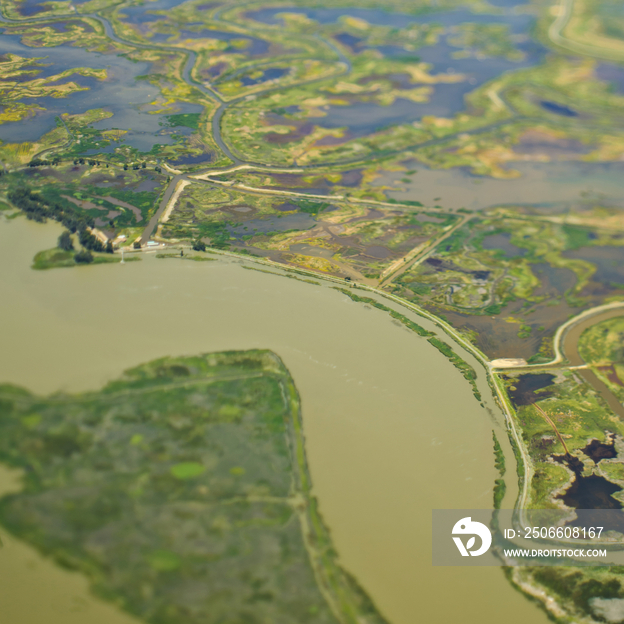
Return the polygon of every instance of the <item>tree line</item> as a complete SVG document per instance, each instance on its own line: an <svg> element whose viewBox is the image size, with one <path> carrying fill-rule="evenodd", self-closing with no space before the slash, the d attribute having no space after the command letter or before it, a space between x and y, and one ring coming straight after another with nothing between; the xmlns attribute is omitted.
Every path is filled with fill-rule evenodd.
<svg viewBox="0 0 624 624"><path fill-rule="evenodd" d="M72 233L81 230L94 226L94 219L88 215L78 212L74 207L60 204L45 198L41 194L32 192L28 187L23 186L10 190L7 196L10 202L25 213L27 218L39 222L44 222L49 218L53 219L59 222Z"/></svg>
<svg viewBox="0 0 624 624"><path fill-rule="evenodd" d="M68 230L59 237L58 246L66 251L73 251L73 242L70 234L78 232L80 244L83 249L75 255L79 257L78 262L89 262L93 260L91 252L102 252L113 253L113 247L110 241L105 245L90 232L88 228L94 227L94 219L88 215L79 213L76 209L70 206L65 206L45 198L41 194L33 192L27 187L22 186L11 190L7 195L10 202L25 213L27 218L39 222L45 222L48 218L56 220Z"/></svg>
<svg viewBox="0 0 624 624"><path fill-rule="evenodd" d="M56 157L52 160L42 159L35 157L26 165L29 167L56 166L61 164L62 160L60 157ZM86 159L82 157L77 157L73 159L73 165L82 165L87 164L91 166L104 166L105 168L109 168L109 163L105 162L103 164L100 160L90 159ZM143 162L141 163L124 163L122 168L126 171L130 169L134 170L147 169L147 162ZM155 172L162 173L162 168L157 165L153 167ZM0 169L0 176L4 174L4 170Z"/></svg>

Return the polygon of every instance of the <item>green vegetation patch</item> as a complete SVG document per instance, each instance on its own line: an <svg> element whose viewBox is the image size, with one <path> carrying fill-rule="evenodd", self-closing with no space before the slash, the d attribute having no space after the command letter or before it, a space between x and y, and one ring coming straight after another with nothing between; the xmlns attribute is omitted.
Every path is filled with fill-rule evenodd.
<svg viewBox="0 0 624 624"><path fill-rule="evenodd" d="M606 365L614 363L619 364L624 364L624 309L621 316L606 320L596 324L590 327L583 332L578 343L579 354L587 363L597 365Z"/></svg>
<svg viewBox="0 0 624 624"><path fill-rule="evenodd" d="M412 321L403 315L388 307L374 299L369 297L362 297L346 289L336 288L338 290L354 301L364 303L387 312L394 318L399 321L412 331L423 337L431 337L436 335Z"/></svg>
<svg viewBox="0 0 624 624"><path fill-rule="evenodd" d="M297 199L294 203L296 204L301 212L303 212L314 215L318 214L324 210L329 207L330 203L303 199Z"/></svg>
<svg viewBox="0 0 624 624"><path fill-rule="evenodd" d="M455 367L459 370L467 381L471 384L474 396L480 402L482 398L475 381L477 376L476 371L458 355L454 351L448 344L435 337L431 337L428 341L450 360Z"/></svg>
<svg viewBox="0 0 624 624"><path fill-rule="evenodd" d="M579 354L592 368L594 372L620 401L624 403L624 310L621 316L612 318L592 326L584 331L579 340L578 344Z"/></svg>
<svg viewBox="0 0 624 624"><path fill-rule="evenodd" d="M605 613L600 608L600 604L613 600L620 601L624 599L624 588L621 582L621 576L624 571L624 566L612 566L610 567L590 567L579 569L564 567L544 567L530 568L525 571L531 575L532 579L546 589L551 596L560 604L565 605L567 611L577 616L571 621L576 621L576 617L584 619L588 616L592 617L592 621L615 621L603 617Z"/></svg>
<svg viewBox="0 0 624 624"><path fill-rule="evenodd" d="M183 480L197 477L205 472L206 468L203 464L196 462L184 462L173 465L171 468L171 473L175 478Z"/></svg>
<svg viewBox="0 0 624 624"><path fill-rule="evenodd" d="M596 438L603 443L606 430L624 431L620 422L611 412L602 398L589 384L578 381L574 375L567 373L564 378L554 381L552 385L540 389L536 394L536 403L546 412L565 439L570 452L585 447L589 439ZM546 458L551 452L562 453L563 450L559 442L555 441L553 429L540 414L533 404L519 406L517 410L518 419L522 427L524 438L528 441L531 454L538 461ZM544 446L543 439L553 439L552 447ZM514 382L508 381L512 386Z"/></svg>
<svg viewBox="0 0 624 624"><path fill-rule="evenodd" d="M55 268L62 268L78 266L82 263L75 260L76 252L70 251L65 251L57 248L37 252L33 260L32 268L38 270L45 270ZM120 257L107 254L92 254L92 260L86 264L93 264L116 263L121 261ZM125 262L141 260L140 258L132 256L125 259Z"/></svg>
<svg viewBox="0 0 624 624"><path fill-rule="evenodd" d="M506 470L504 453L500 444L494 431L492 432L494 447L495 463L495 467L499 473L500 478L496 479L493 492L493 503L494 509L499 509L506 493L506 483L503 478L505 474Z"/></svg>
<svg viewBox="0 0 624 624"><path fill-rule="evenodd" d="M168 123L169 127L187 127L196 130L199 128L199 122L201 115L200 113L188 113L186 114L176 114L167 116Z"/></svg>
<svg viewBox="0 0 624 624"><path fill-rule="evenodd" d="M255 350L156 360L132 369L97 392L41 397L11 385L0 385L0 462L25 470L24 491L0 498L0 522L11 532L59 563L88 575L94 591L137 617L154 624L246 622L359 623L384 624L382 619L357 584L337 565L336 556L311 494L301 431L299 399L292 380L279 358L269 351ZM311 535L308 542L304 541L302 528Z"/></svg>
<svg viewBox="0 0 624 624"><path fill-rule="evenodd" d="M575 226L567 224L563 224L562 227L563 232L566 238L566 248L570 250L578 249L582 247L591 245L593 240L591 236L592 232L586 228Z"/></svg>
<svg viewBox="0 0 624 624"><path fill-rule="evenodd" d="M506 473L505 457L501 446L494 431L493 432L494 453L495 457L495 467L502 477Z"/></svg>
<svg viewBox="0 0 624 624"><path fill-rule="evenodd" d="M420 336L427 337L429 342L445 356L449 359L456 368L460 370L465 379L471 384L474 395L480 402L482 398L475 381L477 376L476 371L466 362L461 357L457 355L449 345L436 337L434 333L427 330L412 321L403 315L388 307L372 298L359 296L349 290L337 288L341 292L346 295L354 301L365 303L389 313L392 317L399 321L409 329Z"/></svg>

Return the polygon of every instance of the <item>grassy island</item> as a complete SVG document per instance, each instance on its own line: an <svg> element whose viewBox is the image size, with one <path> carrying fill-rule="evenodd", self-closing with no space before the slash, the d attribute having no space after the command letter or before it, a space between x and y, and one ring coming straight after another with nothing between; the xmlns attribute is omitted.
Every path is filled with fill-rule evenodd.
<svg viewBox="0 0 624 624"><path fill-rule="evenodd" d="M8 530L63 565L88 575L95 593L153 624L239 622L380 623L384 621L355 581L337 565L335 552L313 497L305 455L297 390L285 366L273 352L258 350L156 360L133 369L98 392L40 397L14 386L0 385L0 461L25 471L23 491L0 499L0 521Z"/></svg>

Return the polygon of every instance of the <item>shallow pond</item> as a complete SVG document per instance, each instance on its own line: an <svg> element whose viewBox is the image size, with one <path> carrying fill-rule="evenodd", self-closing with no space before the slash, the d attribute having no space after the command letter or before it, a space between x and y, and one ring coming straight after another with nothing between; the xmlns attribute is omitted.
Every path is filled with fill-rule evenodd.
<svg viewBox="0 0 624 624"><path fill-rule="evenodd" d="M107 69L107 79L103 81L94 78L75 75L68 77L65 81L72 81L89 90L72 93L66 98L26 98L21 101L27 104L37 104L47 110L38 112L34 117L18 122L0 124L0 139L6 142L34 141L56 127L55 118L71 110L71 114L79 114L95 108L103 108L112 112L114 116L94 124L93 128L104 129L116 128L130 130L124 137L125 144L147 152L156 144L170 144L174 142L160 124L166 124L166 115L149 114L150 108L149 104L158 98L160 91L147 81L137 81L136 77L150 73L150 63L134 62L114 54L102 54L66 45L42 48L32 48L20 43L20 36L0 34L0 44L4 53L10 53L29 58L43 58L38 78L49 77L70 68ZM178 102L176 113L197 113L203 110L201 106Z"/></svg>
<svg viewBox="0 0 624 624"><path fill-rule="evenodd" d="M622 490L619 486L598 475L583 476L577 475L573 483L560 498L566 506L578 509L622 509L622 504L616 499L612 495Z"/></svg>
<svg viewBox="0 0 624 624"><path fill-rule="evenodd" d="M32 17L50 10L47 4L46 0L24 0L18 4L18 10L21 15L25 17ZM72 5L80 6L89 0L73 0Z"/></svg>
<svg viewBox="0 0 624 624"><path fill-rule="evenodd" d="M448 73L464 74L466 78L461 82L450 84L437 84L426 103L416 103L406 99L398 99L390 105L384 106L369 102L355 102L347 106L330 106L324 110L325 115L314 120L321 127L332 128L348 127L351 136L363 136L387 126L417 121L426 115L449 117L465 108L464 96L482 84L507 71L529 67L540 63L544 57L545 49L540 45L528 39L515 44L516 49L522 52L524 58L518 61L489 57L453 58L460 48L451 43L455 33L444 32L436 44L423 46L414 52L395 46L379 46L375 48L386 57L416 56L431 65L433 74ZM308 9L284 7L248 12L247 16L257 21L270 24L281 24L280 12L290 12L303 14L323 24L335 22L345 15L356 17L373 24L404 28L410 23L435 23L447 28L466 22L504 24L508 26L510 35L519 35L528 33L534 21L533 16L520 14L491 15L485 14L474 14L465 10L416 15L386 12L381 10L348 8L340 9Z"/></svg>
<svg viewBox="0 0 624 624"><path fill-rule="evenodd" d="M153 11L162 11L174 8L184 3L187 0L157 0L144 2L139 5L124 7L118 12L126 18L123 20L137 25L147 21L165 20L168 18L164 15L154 15Z"/></svg>
<svg viewBox="0 0 624 624"><path fill-rule="evenodd" d="M574 286L577 277L570 269L562 267L554 267L546 263L535 263L530 265L533 273L540 281L540 285L532 294L537 297L546 297L543 302L531 304L528 311L523 300L516 300L503 307L501 313L495 316L468 314L446 309L442 312L457 329L465 328L476 332L477 345L490 359L513 357L528 359L537 353L544 336L552 336L560 325L570 317L579 313L581 309L570 307L563 296L566 291ZM519 328L516 323L504 322L508 318L521 318L523 323L528 325L533 329L527 337L519 337Z"/></svg>
<svg viewBox="0 0 624 624"><path fill-rule="evenodd" d="M624 206L624 162L603 163L562 162L538 163L510 163L508 167L519 172L521 177L507 180L472 175L465 168L455 168L443 170L431 170L412 160L405 165L418 171L409 183L402 182L405 173L387 173L378 177L376 183L380 185L395 185L397 190L387 191L388 197L400 200L417 200L426 205L439 204L445 208L465 208L475 210L498 205L535 206L537 211L550 213L565 212L572 206L582 205L587 201L592 202L599 198L612 204Z"/></svg>
<svg viewBox="0 0 624 624"><path fill-rule="evenodd" d="M587 261L596 266L596 272L591 276L591 281L600 283L604 285L614 285L612 284L624 285L624 246L589 246L578 249L566 251L561 254L565 257L572 259L579 259Z"/></svg>
<svg viewBox="0 0 624 624"><path fill-rule="evenodd" d="M289 246L289 250L294 253L315 257L324 258L330 258L335 254L332 250L308 244L302 243L298 243Z"/></svg>
<svg viewBox="0 0 624 624"><path fill-rule="evenodd" d="M513 383L514 390L508 390L509 396L515 407L526 405L530 405L551 395L548 391L543 390L552 385L555 376L548 373L542 373L540 374L524 374L515 379Z"/></svg>
<svg viewBox="0 0 624 624"><path fill-rule="evenodd" d="M284 68L271 68L262 72L261 76L257 78L252 78L247 75L240 78L241 83L246 86L250 86L254 85L271 80L277 79L287 74L289 70Z"/></svg>
<svg viewBox="0 0 624 624"><path fill-rule="evenodd" d="M119 12L121 20L137 26L142 33L149 36L150 40L156 43L172 42L186 39L201 38L223 40L227 41L234 40L244 40L248 42L247 48L237 49L236 52L241 52L254 56L263 54L267 52L270 44L262 39L241 34L203 28L194 30L187 28L177 28L177 36L171 34L159 33L150 34L148 24L158 21L168 21L167 14L154 14L158 11L166 11L182 4L187 0L159 0L155 2L146 2L137 6L123 7ZM201 22L196 23L188 23L187 26L199 26Z"/></svg>
<svg viewBox="0 0 624 624"><path fill-rule="evenodd" d="M254 56L264 55L270 47L270 43L262 39L233 33L203 28L200 30L179 29L178 34L172 38L172 34L156 33L150 37L150 41L157 43L163 43L179 41L187 39L213 39L227 41L232 41L241 40L246 42L246 47L239 48L239 47L224 50L225 53L232 52ZM164 16L154 16L159 17L166 19Z"/></svg>
<svg viewBox="0 0 624 624"><path fill-rule="evenodd" d="M477 345L490 359L505 358L521 358L528 359L537 353L541 345L543 336L554 334L557 328L571 316L579 313L580 309L570 307L565 301L561 301L555 305L538 304L531 309L535 310L525 317L524 302L519 300L508 304L499 315L493 316L468 314L448 309L440 310L452 325L460 330L467 329L477 333ZM507 317L521 318L523 322L530 325L533 330L529 336L522 338L518 336L519 328L516 323L504 322Z"/></svg>
<svg viewBox="0 0 624 624"><path fill-rule="evenodd" d="M559 104L555 102L547 101L541 101L540 104L542 108L549 112L559 115L567 117L574 117L578 116L578 113L566 106Z"/></svg>
<svg viewBox="0 0 624 624"><path fill-rule="evenodd" d="M509 234L498 233L491 235L485 237L482 242L483 249L490 250L501 250L509 258L522 256L526 254L527 250L516 246L510 242L511 235Z"/></svg>
<svg viewBox="0 0 624 624"><path fill-rule="evenodd" d="M624 93L624 68L615 64L607 63L601 63L596 67L595 72L596 76L601 80L608 82L612 85L614 91L621 94Z"/></svg>
<svg viewBox="0 0 624 624"><path fill-rule="evenodd" d="M0 223L0 257L5 267L0 285L0 314L9 331L0 333L0 380L23 385L36 392L75 391L97 388L127 368L160 356L233 349L270 348L285 361L301 394L307 453L316 497L344 566L354 574L392 624L412 624L417 620L443 624L450 621L484 624L546 624L547 617L513 588L497 568L432 568L430 549L431 513L432 508L489 508L492 503L492 487L495 476L491 429L495 429L508 457L508 498L516 498L513 457L481 367L462 353L477 369L479 386L491 413L480 407L460 373L433 346L396 323L383 311L353 302L330 286L319 286L243 268L240 260L224 258L216 262L190 262L144 254L141 262L83 267L37 272L28 268L35 252L53 246L61 228L20 219ZM15 623L40 624L40 617L25 612L32 604L32 582L37 582L39 596L51 586L53 579L25 575L18 581L0 585L0 601ZM61 605L45 618L51 624L70 622ZM430 322L414 317L419 324L436 329ZM447 599L450 586L454 600Z"/></svg>
<svg viewBox="0 0 624 624"><path fill-rule="evenodd" d="M363 20L371 24L396 28L404 28L412 23L433 23L445 26L456 25L464 22L483 23L518 23L531 18L525 15L502 16L502 15L473 13L465 9L444 12L436 11L426 11L411 13L392 12L381 9L372 9L352 7L328 8L307 8L292 6L283 6L279 7L269 7L245 12L246 17L258 22L274 25L283 24L285 20L279 15L283 13L301 14L321 24L329 24L338 22L342 18L347 16Z"/></svg>
<svg viewBox="0 0 624 624"><path fill-rule="evenodd" d="M316 225L315 219L307 213L296 213L294 214L287 214L283 216L253 219L245 221L243 225L238 225L233 227L228 226L229 233L236 236L247 235L253 233L257 233L278 232L292 230L304 230L312 228Z"/></svg>

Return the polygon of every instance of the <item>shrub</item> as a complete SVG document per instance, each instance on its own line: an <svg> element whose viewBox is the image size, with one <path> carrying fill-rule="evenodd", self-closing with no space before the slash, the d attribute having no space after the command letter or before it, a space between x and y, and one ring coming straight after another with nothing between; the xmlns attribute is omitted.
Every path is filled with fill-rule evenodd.
<svg viewBox="0 0 624 624"><path fill-rule="evenodd" d="M93 262L94 258L92 254L89 250L83 249L75 254L74 259L75 263L87 264Z"/></svg>
<svg viewBox="0 0 624 624"><path fill-rule="evenodd" d="M74 248L72 239L70 234L68 231L64 231L59 237L57 246L64 251L72 251Z"/></svg>

